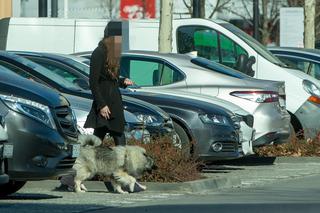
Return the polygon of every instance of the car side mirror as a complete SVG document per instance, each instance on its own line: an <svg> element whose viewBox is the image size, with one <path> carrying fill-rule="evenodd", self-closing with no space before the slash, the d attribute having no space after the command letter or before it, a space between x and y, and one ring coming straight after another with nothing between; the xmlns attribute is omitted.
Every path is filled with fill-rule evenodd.
<svg viewBox="0 0 320 213"><path fill-rule="evenodd" d="M81 88L85 90L89 90L90 88L89 83L85 80L81 78L76 78L78 79L73 80L73 83L80 87Z"/></svg>
<svg viewBox="0 0 320 213"><path fill-rule="evenodd" d="M256 58L254 56L250 56L247 61L246 70L246 72L245 73L250 76L253 77L255 73L255 72L252 68L253 64L257 63L256 62Z"/></svg>
<svg viewBox="0 0 320 213"><path fill-rule="evenodd" d="M240 54L237 59L236 64L235 70L236 69L241 72L244 73L246 73L246 69L248 61L248 56L244 54Z"/></svg>

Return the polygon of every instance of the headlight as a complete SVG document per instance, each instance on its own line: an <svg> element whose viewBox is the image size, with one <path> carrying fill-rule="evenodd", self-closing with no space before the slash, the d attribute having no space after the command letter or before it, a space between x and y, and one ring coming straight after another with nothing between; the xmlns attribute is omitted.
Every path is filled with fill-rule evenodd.
<svg viewBox="0 0 320 213"><path fill-rule="evenodd" d="M158 117L153 115L138 113L133 113L136 115L137 119L143 122L145 124L143 125L152 126L158 126L162 124L161 119Z"/></svg>
<svg viewBox="0 0 320 213"><path fill-rule="evenodd" d="M0 95L0 97L9 108L17 112L21 113L30 117L45 124L49 127L53 129L57 129L53 118L49 108L48 106L44 105L34 101L13 96Z"/></svg>
<svg viewBox="0 0 320 213"><path fill-rule="evenodd" d="M303 87L305 91L314 96L320 97L320 90L317 85L316 85L312 82L308 80L303 80Z"/></svg>
<svg viewBox="0 0 320 213"><path fill-rule="evenodd" d="M230 125L228 120L225 116L221 115L214 115L206 114L202 114L198 116L200 117L200 118L203 123L208 124L227 125Z"/></svg>

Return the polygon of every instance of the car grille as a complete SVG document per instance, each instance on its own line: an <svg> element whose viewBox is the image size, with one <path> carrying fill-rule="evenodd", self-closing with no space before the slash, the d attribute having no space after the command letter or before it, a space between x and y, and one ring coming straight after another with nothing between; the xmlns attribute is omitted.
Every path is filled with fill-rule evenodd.
<svg viewBox="0 0 320 213"><path fill-rule="evenodd" d="M59 169L71 169L73 166L76 160L76 158L64 158L66 159L62 159L58 164L56 168Z"/></svg>
<svg viewBox="0 0 320 213"><path fill-rule="evenodd" d="M58 121L58 125L61 131L66 135L70 137L77 138L77 129L73 117L71 109L68 107L58 107L56 108L55 109L55 114Z"/></svg>

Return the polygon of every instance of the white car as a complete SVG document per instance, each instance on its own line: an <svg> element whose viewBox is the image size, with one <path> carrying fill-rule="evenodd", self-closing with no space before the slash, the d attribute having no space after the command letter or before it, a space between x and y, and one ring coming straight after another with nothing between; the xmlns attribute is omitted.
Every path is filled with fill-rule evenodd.
<svg viewBox="0 0 320 213"><path fill-rule="evenodd" d="M300 71L294 69L290 69L277 58L273 55L260 43L253 38L230 23L220 20L212 20L194 18L190 19L181 19L173 20L172 33L172 52L183 54L195 51L200 56L246 73L255 78L262 79L280 81L284 81L286 89L286 107L291 116L291 123L297 133L303 131L304 137L314 137L320 128L320 122L318 121L320 117L320 81ZM121 23L123 43L122 44L122 50L141 50L158 51L159 20L126 20ZM247 73L248 69L242 69L239 60L239 55L245 55L254 59L255 63L251 63L253 72Z"/></svg>
<svg viewBox="0 0 320 213"><path fill-rule="evenodd" d="M274 142L281 143L287 139L290 135L290 116L285 107L285 94L283 82L261 80L255 79L236 71L203 58L193 57L188 55L174 54L161 54L156 52L144 51L131 51L122 54L121 61L121 75L131 79L144 90L153 89L172 89L185 91L191 93L198 93L209 96L217 97L235 104L242 108L254 116L255 139L253 143L254 146L260 146Z"/></svg>

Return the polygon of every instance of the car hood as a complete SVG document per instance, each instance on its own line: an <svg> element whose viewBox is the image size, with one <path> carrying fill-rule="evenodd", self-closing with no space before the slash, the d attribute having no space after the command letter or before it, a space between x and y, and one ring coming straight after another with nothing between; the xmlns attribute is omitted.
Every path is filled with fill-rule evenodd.
<svg viewBox="0 0 320 213"><path fill-rule="evenodd" d="M163 118L165 120L169 120L170 118L170 116L164 111L160 108L152 104L145 101L139 100L139 99L127 96L125 96L125 90L121 89L122 97L124 103L122 104L127 105L131 103L135 105L135 107L143 108L140 110L148 111L152 111L153 114L157 114ZM125 108L130 111L129 107Z"/></svg>
<svg viewBox="0 0 320 213"><path fill-rule="evenodd" d="M320 86L320 81L313 77L301 71L295 69L289 68L283 68L284 70L285 71L290 74L301 79L302 80L308 80L312 82L318 86L319 88Z"/></svg>
<svg viewBox="0 0 320 213"><path fill-rule="evenodd" d="M68 106L69 104L66 98L56 91L48 87L28 79L19 76L13 73L4 73L0 72L0 90L1 94L7 95L11 95L38 102L44 105L54 108L60 106Z"/></svg>

